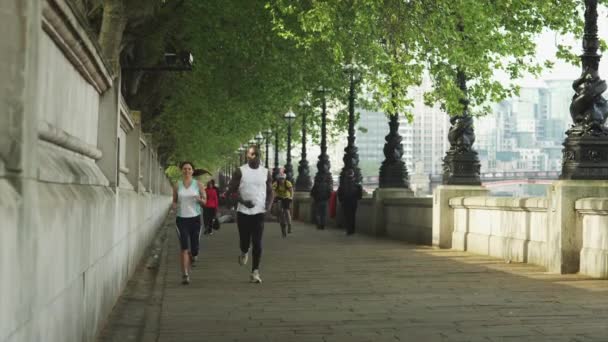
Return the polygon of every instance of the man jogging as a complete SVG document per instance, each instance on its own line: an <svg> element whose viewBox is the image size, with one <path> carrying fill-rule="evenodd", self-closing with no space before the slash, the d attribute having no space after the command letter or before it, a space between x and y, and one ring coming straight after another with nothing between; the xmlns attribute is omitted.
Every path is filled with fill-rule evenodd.
<svg viewBox="0 0 608 342"><path fill-rule="evenodd" d="M265 213L270 207L273 201L272 180L271 175L268 170L261 165L259 152L257 146L250 146L247 150L247 163L236 170L230 183L227 194L229 196L238 191L237 220L237 224L239 232L241 253L238 258L239 264L243 265L247 264L249 248L252 244L252 272L249 280L254 283L262 283L259 270L262 251L262 238L263 234Z"/></svg>

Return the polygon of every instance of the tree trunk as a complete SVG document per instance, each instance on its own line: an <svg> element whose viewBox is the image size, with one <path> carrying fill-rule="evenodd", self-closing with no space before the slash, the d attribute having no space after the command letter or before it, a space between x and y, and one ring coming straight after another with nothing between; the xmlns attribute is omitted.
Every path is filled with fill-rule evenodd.
<svg viewBox="0 0 608 342"><path fill-rule="evenodd" d="M121 43L123 35L127 22L127 15L124 0L104 0L103 17L99 38L99 42L102 52L107 59L115 73L115 75L118 75L120 66L119 60Z"/></svg>

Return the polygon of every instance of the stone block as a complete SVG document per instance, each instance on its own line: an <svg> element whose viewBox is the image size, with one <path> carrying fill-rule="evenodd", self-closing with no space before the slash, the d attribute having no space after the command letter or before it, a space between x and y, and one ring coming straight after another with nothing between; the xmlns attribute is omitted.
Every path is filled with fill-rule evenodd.
<svg viewBox="0 0 608 342"><path fill-rule="evenodd" d="M580 258L580 273L594 277L608 279L608 250L604 249L598 249L585 247L581 249Z"/></svg>
<svg viewBox="0 0 608 342"><path fill-rule="evenodd" d="M452 237L454 229L454 212L449 203L450 199L455 197L470 196L482 196L488 193L488 190L481 186L463 186L441 185L436 188L433 194L433 218L432 241L433 245L443 248L452 248Z"/></svg>
<svg viewBox="0 0 608 342"><path fill-rule="evenodd" d="M608 197L608 181L568 180L561 180L554 183L548 191L548 218L547 267L551 272L562 273L575 273L580 271L581 251L583 247L583 223L582 216L578 214L575 205L577 200L589 197Z"/></svg>
<svg viewBox="0 0 608 342"><path fill-rule="evenodd" d="M410 189L400 188L376 188L372 195L372 206L370 214L371 221L370 224L370 234L377 236L381 236L386 234L386 223L384 207L384 200L391 199L395 199L413 197L414 193Z"/></svg>

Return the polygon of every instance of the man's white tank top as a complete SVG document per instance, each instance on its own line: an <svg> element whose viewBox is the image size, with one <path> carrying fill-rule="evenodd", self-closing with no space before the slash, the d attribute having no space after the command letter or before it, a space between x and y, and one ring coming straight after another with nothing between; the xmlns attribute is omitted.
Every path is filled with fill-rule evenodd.
<svg viewBox="0 0 608 342"><path fill-rule="evenodd" d="M260 165L257 169L253 169L247 164L240 167L241 174L242 176L240 181L239 190L240 195L243 200L249 200L253 202L254 206L253 208L248 208L240 203L238 205L237 211L247 215L257 215L255 214L265 213L268 170Z"/></svg>

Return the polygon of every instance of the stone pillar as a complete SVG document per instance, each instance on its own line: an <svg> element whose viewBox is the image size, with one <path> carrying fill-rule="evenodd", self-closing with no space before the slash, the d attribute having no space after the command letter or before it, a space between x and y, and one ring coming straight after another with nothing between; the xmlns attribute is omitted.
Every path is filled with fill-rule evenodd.
<svg viewBox="0 0 608 342"><path fill-rule="evenodd" d="M127 177L136 192L140 192L139 180L140 170L140 146L141 124L141 112L137 111L133 111L131 114L134 126L130 132L127 132L126 151L126 166L129 170Z"/></svg>
<svg viewBox="0 0 608 342"><path fill-rule="evenodd" d="M0 239L2 247L0 251L1 268L0 295L2 299L0 310L0 340L36 340L38 336L33 336L19 328L32 319L32 310L40 299L33 295L40 286L34 281L38 272L37 257L39 240L35 237L41 226L35 211L38 206L38 160L37 155L38 133L39 70L41 23L41 0L20 0L18 1L0 1L0 19L3 36L0 40L0 119L0 221Z"/></svg>
<svg viewBox="0 0 608 342"><path fill-rule="evenodd" d="M548 191L548 205L547 218L548 228L547 235L546 266L550 272L561 273L577 273L579 269L582 244L582 218L577 214L575 206L576 201L582 198L593 197L608 197L608 181L576 180L561 180L554 183Z"/></svg>
<svg viewBox="0 0 608 342"><path fill-rule="evenodd" d="M484 196L488 194L489 190L481 186L467 185L440 185L435 190L433 194L433 213L432 244L441 248L452 248L452 243L454 236L454 211L449 205L449 200L454 197L471 196ZM458 236L454 238L460 239L465 238Z"/></svg>
<svg viewBox="0 0 608 342"><path fill-rule="evenodd" d="M37 0L25 0L23 1L4 1L0 3L0 20L3 24L4 36L0 41L0 69L2 76L0 80L0 98L2 110L0 115L0 178L5 176L21 178L35 178L37 174L35 161L37 138L37 130L38 68L41 13L41 2Z"/></svg>
<svg viewBox="0 0 608 342"><path fill-rule="evenodd" d="M110 187L115 188L118 186L118 174L119 170L118 159L119 146L118 145L118 137L120 105L120 78L114 79L114 86L101 96L98 121L98 141L97 146L102 152L102 158L97 161L99 167L108 180Z"/></svg>

